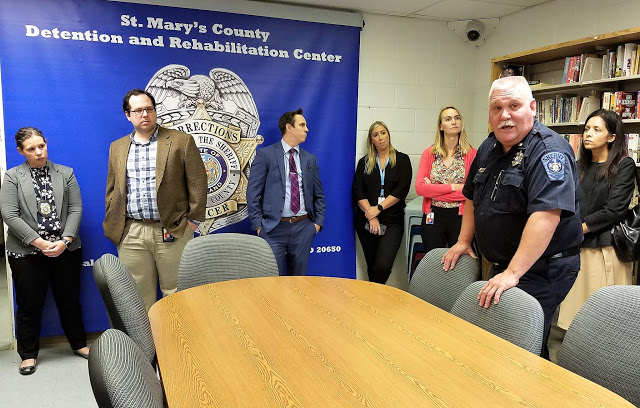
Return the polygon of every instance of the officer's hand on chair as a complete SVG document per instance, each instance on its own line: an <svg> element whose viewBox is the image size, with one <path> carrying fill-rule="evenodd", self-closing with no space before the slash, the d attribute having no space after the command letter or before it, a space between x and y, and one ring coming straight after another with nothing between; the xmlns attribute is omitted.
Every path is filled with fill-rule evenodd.
<svg viewBox="0 0 640 408"><path fill-rule="evenodd" d="M505 271L496 275L487 282L480 291L478 295L479 305L488 308L490 305L492 299L494 299L494 304L498 304L501 294L505 291L517 285L519 281L515 274Z"/></svg>
<svg viewBox="0 0 640 408"><path fill-rule="evenodd" d="M470 255L472 258L477 259L477 257L468 243L459 241L447 251L443 257L441 261L444 270L447 271L454 268L458 260L461 255L466 254Z"/></svg>

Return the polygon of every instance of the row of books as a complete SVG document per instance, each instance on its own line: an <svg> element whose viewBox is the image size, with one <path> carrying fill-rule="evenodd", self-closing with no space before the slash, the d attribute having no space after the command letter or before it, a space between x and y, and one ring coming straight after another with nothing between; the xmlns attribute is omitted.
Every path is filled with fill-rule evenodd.
<svg viewBox="0 0 640 408"><path fill-rule="evenodd" d="M640 167L640 153L638 150L639 146L640 134L624 134L627 142L628 156L634 159L637 167Z"/></svg>
<svg viewBox="0 0 640 408"><path fill-rule="evenodd" d="M564 134L562 135L572 147L575 155L576 159L578 159L578 149L580 145L582 142L582 134Z"/></svg>
<svg viewBox="0 0 640 408"><path fill-rule="evenodd" d="M628 91L615 91L613 92L603 92L601 100L597 95L587 97L558 95L554 98L540 101L537 102L536 119L544 124L549 124L570 123L574 122L583 123L590 114L599 108L613 110L620 115L622 119L639 119L638 106L638 101L640 101L640 91L626 92Z"/></svg>
<svg viewBox="0 0 640 408"><path fill-rule="evenodd" d="M562 83L584 82L598 79L631 76L640 74L640 58L639 45L635 43L628 43L623 45L619 45L614 49L607 49L603 55L593 54L583 54L571 57L566 57L564 66Z"/></svg>
<svg viewBox="0 0 640 408"><path fill-rule="evenodd" d="M638 51L638 44L632 43L628 43L623 45L618 45L616 49L607 49L605 54L602 57L602 63L601 78L607 78L622 77L636 75L640 74L640 54Z"/></svg>
<svg viewBox="0 0 640 408"><path fill-rule="evenodd" d="M638 119L637 102L640 96L640 91L634 92L617 91L615 92L603 92L602 97L602 103L601 108L606 109L613 110L620 115L622 119Z"/></svg>
<svg viewBox="0 0 640 408"><path fill-rule="evenodd" d="M602 60L600 56L595 54L581 54L581 55L570 57L566 57L564 66L562 83L571 83L584 81L585 73L593 70L594 60L596 64L601 64ZM601 67L599 72L598 70L598 76L600 75ZM589 62L589 66L585 65ZM589 79L595 79L594 77Z"/></svg>
<svg viewBox="0 0 640 408"><path fill-rule="evenodd" d="M637 167L640 167L640 154L639 150L640 140L640 134L632 133L634 134L625 134L625 138L627 143L628 156L632 158L635 162ZM573 149L577 160L579 159L578 155L578 151L579 147L582 142L583 134L564 134L563 137L569 142Z"/></svg>
<svg viewBox="0 0 640 408"><path fill-rule="evenodd" d="M571 122L577 122L578 120L583 98L579 96L566 96L558 95L554 98L537 102L536 117L541 123L547 124L551 124Z"/></svg>

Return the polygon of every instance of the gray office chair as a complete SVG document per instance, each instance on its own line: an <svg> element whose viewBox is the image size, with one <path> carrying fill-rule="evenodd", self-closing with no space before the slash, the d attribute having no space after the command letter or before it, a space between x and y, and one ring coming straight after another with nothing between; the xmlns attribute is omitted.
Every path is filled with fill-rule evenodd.
<svg viewBox="0 0 640 408"><path fill-rule="evenodd" d="M164 399L162 386L153 367L143 352L131 338L121 331L114 329L108 329L93 343L90 351L88 365L90 381L96 402L100 408L162 408Z"/></svg>
<svg viewBox="0 0 640 408"><path fill-rule="evenodd" d="M581 308L568 328L561 347L558 359L559 365L607 388L640 408L640 286L625 286L621 285L601 288L594 293Z"/></svg>
<svg viewBox="0 0 640 408"><path fill-rule="evenodd" d="M478 281L469 285L463 292L453 306L451 313L492 333L539 356L541 350L544 328L544 314L542 308L536 299L517 287L510 288L501 294L498 305L491 302L490 307L486 309L478 304L477 294L487 281Z"/></svg>
<svg viewBox="0 0 640 408"><path fill-rule="evenodd" d="M104 254L95 263L93 269L94 278L105 305L112 328L120 330L132 338L143 351L151 364L155 364L155 358L156 354L148 315L141 296L137 289L134 279L119 259L112 254Z"/></svg>
<svg viewBox="0 0 640 408"><path fill-rule="evenodd" d="M409 284L408 292L446 311L450 311L456 301L462 292L472 283L480 279L480 267L479 262L468 255L462 255L458 260L454 269L445 272L441 263L441 259L448 249L446 248L437 248L428 252L419 263Z"/></svg>
<svg viewBox="0 0 640 408"><path fill-rule="evenodd" d="M265 240L255 235L232 233L219 233L195 238L186 244L179 265L177 287L178 291L206 284L243 278L274 276L279 276L277 264L272 250Z"/></svg>

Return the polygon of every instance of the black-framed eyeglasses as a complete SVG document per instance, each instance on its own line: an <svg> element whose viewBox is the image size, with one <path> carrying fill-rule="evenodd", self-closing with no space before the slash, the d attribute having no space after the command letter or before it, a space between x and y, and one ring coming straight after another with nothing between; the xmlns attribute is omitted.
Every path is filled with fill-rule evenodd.
<svg viewBox="0 0 640 408"><path fill-rule="evenodd" d="M156 112L154 107L145 107L147 108L142 108L134 110L129 110L129 112L137 116L142 116L143 113L147 113L148 114Z"/></svg>
<svg viewBox="0 0 640 408"><path fill-rule="evenodd" d="M498 175L493 190L491 194L491 201L495 201L498 189L501 182L501 180L504 170L501 170Z"/></svg>

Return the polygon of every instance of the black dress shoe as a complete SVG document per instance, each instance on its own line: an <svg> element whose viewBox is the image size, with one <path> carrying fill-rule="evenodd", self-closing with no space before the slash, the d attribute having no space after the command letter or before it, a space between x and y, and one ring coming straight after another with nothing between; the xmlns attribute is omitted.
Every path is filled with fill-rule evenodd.
<svg viewBox="0 0 640 408"><path fill-rule="evenodd" d="M19 373L22 375L30 375L36 372L36 366L34 362L34 364L29 366L19 367Z"/></svg>

